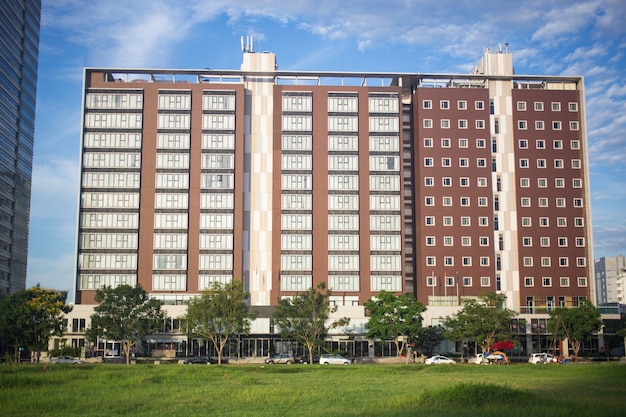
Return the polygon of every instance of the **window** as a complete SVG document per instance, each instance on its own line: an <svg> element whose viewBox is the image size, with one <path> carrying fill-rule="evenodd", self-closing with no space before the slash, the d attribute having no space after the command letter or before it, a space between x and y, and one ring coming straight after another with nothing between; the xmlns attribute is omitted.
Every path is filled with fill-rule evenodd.
<svg viewBox="0 0 626 417"><path fill-rule="evenodd" d="M531 199L528 197L522 197L521 200L521 206L524 207L530 207L531 205Z"/></svg>
<svg viewBox="0 0 626 417"><path fill-rule="evenodd" d="M459 100L458 102L457 100L457 108L460 110L466 110L467 108L467 101L463 100Z"/></svg>
<svg viewBox="0 0 626 417"><path fill-rule="evenodd" d="M543 102L534 102L534 110L537 111L542 111L544 110L544 106Z"/></svg>
<svg viewBox="0 0 626 417"><path fill-rule="evenodd" d="M563 160L561 159L555 159L554 162L554 167L558 169L560 169L564 168Z"/></svg>
<svg viewBox="0 0 626 417"><path fill-rule="evenodd" d="M472 285L472 277L463 277L462 280L462 285L465 287L471 287Z"/></svg>
<svg viewBox="0 0 626 417"><path fill-rule="evenodd" d="M484 102L482 101L475 101L475 109L478 110L483 110L484 108Z"/></svg>
<svg viewBox="0 0 626 417"><path fill-rule="evenodd" d="M585 267L586 265L586 258L582 257L577 257L577 262L576 262L578 267Z"/></svg>
<svg viewBox="0 0 626 417"><path fill-rule="evenodd" d="M579 123L576 121L570 121L569 124L569 129L572 131L578 131L579 129Z"/></svg>
<svg viewBox="0 0 626 417"><path fill-rule="evenodd" d="M445 157L443 158L442 159L442 166L445 167L450 167L451 165L451 158Z"/></svg>
<svg viewBox="0 0 626 417"><path fill-rule="evenodd" d="M424 158L424 166L426 167L430 167L434 166L433 158L431 157L428 157Z"/></svg>
<svg viewBox="0 0 626 417"><path fill-rule="evenodd" d="M552 281L551 277L542 277L542 286L545 287L551 287L552 285Z"/></svg>
<svg viewBox="0 0 626 417"><path fill-rule="evenodd" d="M485 121L483 120L477 120L476 119L475 124L476 129L485 129Z"/></svg>
<svg viewBox="0 0 626 417"><path fill-rule="evenodd" d="M575 227L584 227L584 219L580 217L575 217L574 220Z"/></svg>
<svg viewBox="0 0 626 417"><path fill-rule="evenodd" d="M453 186L452 185L452 178L450 177L443 177L442 180L442 186L447 187Z"/></svg>
<svg viewBox="0 0 626 417"><path fill-rule="evenodd" d="M530 182L529 178L520 178L520 187L524 188L528 188L530 186L529 184Z"/></svg>
<svg viewBox="0 0 626 417"><path fill-rule="evenodd" d="M476 139L476 147L479 148L485 148L486 146L486 140L484 139Z"/></svg>
<svg viewBox="0 0 626 417"><path fill-rule="evenodd" d="M584 247L585 245L585 238L583 237L577 237L575 238L576 246L579 247Z"/></svg>
<svg viewBox="0 0 626 417"><path fill-rule="evenodd" d="M568 258L566 257L560 257L559 260L559 266L562 267L568 267L569 263Z"/></svg>
<svg viewBox="0 0 626 417"><path fill-rule="evenodd" d="M423 127L426 128L432 128L433 126L432 119L424 119L423 122Z"/></svg>
<svg viewBox="0 0 626 417"><path fill-rule="evenodd" d="M549 227L549 218L545 217L540 217L539 220L540 227Z"/></svg>
<svg viewBox="0 0 626 417"><path fill-rule="evenodd" d="M452 198L450 197L442 197L442 202L443 206L452 206Z"/></svg>
<svg viewBox="0 0 626 417"><path fill-rule="evenodd" d="M462 138L461 137L458 141L458 144L459 148L468 148L468 139Z"/></svg>
<svg viewBox="0 0 626 417"><path fill-rule="evenodd" d="M521 130L526 130L527 128L527 121L523 120L519 120L521 121L518 121L518 129Z"/></svg>
<svg viewBox="0 0 626 417"><path fill-rule="evenodd" d="M462 259L462 265L465 266L471 266L472 264L472 259L471 257L463 256Z"/></svg>
<svg viewBox="0 0 626 417"><path fill-rule="evenodd" d="M573 150L579 150L580 148L580 141L578 140L571 140L570 143L570 148Z"/></svg>
<svg viewBox="0 0 626 417"><path fill-rule="evenodd" d="M448 109L450 108L450 104L448 100L441 100L440 103L440 108L443 109Z"/></svg>
<svg viewBox="0 0 626 417"><path fill-rule="evenodd" d="M573 203L574 207L579 207L577 208L583 207L583 202L582 198L574 198Z"/></svg>
<svg viewBox="0 0 626 417"><path fill-rule="evenodd" d="M541 237L540 239L540 243L541 247L550 247L550 237Z"/></svg>
<svg viewBox="0 0 626 417"><path fill-rule="evenodd" d="M526 287L530 287L534 286L534 278L532 277L525 277L524 280L524 284Z"/></svg>
<svg viewBox="0 0 626 417"><path fill-rule="evenodd" d="M581 287L587 287L587 278L585 277L578 277L578 286Z"/></svg>
<svg viewBox="0 0 626 417"><path fill-rule="evenodd" d="M517 110L520 111L525 111L527 110L526 103L527 102L519 101L517 103Z"/></svg>
<svg viewBox="0 0 626 417"><path fill-rule="evenodd" d="M488 217L484 217L482 216L478 218L479 224L479 226L483 227L487 227L489 226Z"/></svg>
<svg viewBox="0 0 626 417"><path fill-rule="evenodd" d="M561 103L559 102L552 102L551 105L552 111L561 111Z"/></svg>
<svg viewBox="0 0 626 417"><path fill-rule="evenodd" d="M433 147L433 139L431 138L425 138L423 139L424 145L424 147L428 147L429 148Z"/></svg>
<svg viewBox="0 0 626 417"><path fill-rule="evenodd" d="M480 246L489 246L489 237L485 236L481 236L479 239L479 242Z"/></svg>
<svg viewBox="0 0 626 417"><path fill-rule="evenodd" d="M538 130L544 130L544 121L535 121L535 129Z"/></svg>
<svg viewBox="0 0 626 417"><path fill-rule="evenodd" d="M579 178L573 178L572 181L572 186L575 188L582 188L582 180Z"/></svg>
<svg viewBox="0 0 626 417"><path fill-rule="evenodd" d="M539 178L537 179L538 183L538 187L541 188L546 188L547 186L547 179L545 178Z"/></svg>
<svg viewBox="0 0 626 417"><path fill-rule="evenodd" d="M441 119L440 122L440 127L443 129L449 129L450 127L450 120L448 119Z"/></svg>
<svg viewBox="0 0 626 417"><path fill-rule="evenodd" d="M444 148L450 148L451 143L449 138L442 138L441 141L441 147Z"/></svg>
<svg viewBox="0 0 626 417"><path fill-rule="evenodd" d="M453 246L453 237L449 236L444 236L444 246Z"/></svg>
<svg viewBox="0 0 626 417"><path fill-rule="evenodd" d="M449 216L444 216L443 219L443 225L446 226L453 226L453 217Z"/></svg>
<svg viewBox="0 0 626 417"><path fill-rule="evenodd" d="M436 264L436 257L429 256L427 257L426 258L426 265L429 266L435 266Z"/></svg>
<svg viewBox="0 0 626 417"><path fill-rule="evenodd" d="M546 160L544 159L537 159L537 168L546 168Z"/></svg>
<svg viewBox="0 0 626 417"><path fill-rule="evenodd" d="M488 199L485 197L479 197L478 200L478 206L483 207L487 207L488 205Z"/></svg>
<svg viewBox="0 0 626 417"><path fill-rule="evenodd" d="M471 246L471 237L467 236L464 236L461 238L462 246Z"/></svg>
<svg viewBox="0 0 626 417"><path fill-rule="evenodd" d="M444 265L447 266L454 266L454 258L450 256L446 256L445 258L444 256Z"/></svg>
<svg viewBox="0 0 626 417"><path fill-rule="evenodd" d="M569 287L570 285L569 277L561 277L560 280L560 286L563 287Z"/></svg>
<svg viewBox="0 0 626 417"><path fill-rule="evenodd" d="M553 148L556 149L563 149L563 144L562 140L554 140L553 143Z"/></svg>
<svg viewBox="0 0 626 417"><path fill-rule="evenodd" d="M458 125L459 129L467 129L468 127L468 125L467 120L463 119L459 119L461 120L458 120Z"/></svg>
<svg viewBox="0 0 626 417"><path fill-rule="evenodd" d="M562 130L562 125L561 121L554 121L553 120L552 125L553 130Z"/></svg>
<svg viewBox="0 0 626 417"><path fill-rule="evenodd" d="M528 147L528 140L524 139L520 139L518 142L518 145L520 149L527 149Z"/></svg>
<svg viewBox="0 0 626 417"><path fill-rule="evenodd" d="M460 197L460 205L464 207L469 207L470 205L470 198L468 197Z"/></svg>
<svg viewBox="0 0 626 417"><path fill-rule="evenodd" d="M529 160L525 158L523 158L519 160L519 161L520 168L528 168L529 166Z"/></svg>
<svg viewBox="0 0 626 417"><path fill-rule="evenodd" d="M479 177L478 179L477 177L477 186L480 187L487 187L487 178L483 177Z"/></svg>
<svg viewBox="0 0 626 417"><path fill-rule="evenodd" d="M570 112L577 112L578 110L578 103L574 102L570 102L569 104L568 102L568 108Z"/></svg>
<svg viewBox="0 0 626 417"><path fill-rule="evenodd" d="M580 169L581 167L581 161L578 159L572 159L571 162L572 169Z"/></svg>
<svg viewBox="0 0 626 417"><path fill-rule="evenodd" d="M490 258L488 257L480 257L480 265L484 267L485 267L490 265Z"/></svg>
<svg viewBox="0 0 626 417"><path fill-rule="evenodd" d="M542 198L538 198L538 203L539 207L548 207L548 199L546 198L540 197Z"/></svg>
<svg viewBox="0 0 626 417"><path fill-rule="evenodd" d="M536 149L545 149L545 140L539 139L537 140L536 141Z"/></svg>
<svg viewBox="0 0 626 417"><path fill-rule="evenodd" d="M423 108L426 109L431 109L432 107L432 101L430 100L423 100Z"/></svg>
<svg viewBox="0 0 626 417"><path fill-rule="evenodd" d="M432 177L426 177L425 176L424 181L425 186L434 186L434 178Z"/></svg>
<svg viewBox="0 0 626 417"><path fill-rule="evenodd" d="M461 226L466 227L472 226L471 225L471 217L467 216L462 216L461 219Z"/></svg>
<svg viewBox="0 0 626 417"><path fill-rule="evenodd" d="M532 267L533 265L533 258L531 257L523 257L523 266L526 267Z"/></svg>
<svg viewBox="0 0 626 417"><path fill-rule="evenodd" d="M469 159L467 158L459 158L459 166L462 167L468 167L469 165Z"/></svg>
<svg viewBox="0 0 626 417"><path fill-rule="evenodd" d="M550 267L551 265L551 258L549 257L541 257L541 266L544 267Z"/></svg>
<svg viewBox="0 0 626 417"><path fill-rule="evenodd" d="M489 287L490 285L490 277L481 277L480 279L481 283L481 287Z"/></svg>
<svg viewBox="0 0 626 417"><path fill-rule="evenodd" d="M530 217L522 217L522 227L532 227L532 222Z"/></svg>
<svg viewBox="0 0 626 417"><path fill-rule="evenodd" d="M460 186L463 187L469 187L469 178L467 177L461 177L460 180Z"/></svg>
<svg viewBox="0 0 626 417"><path fill-rule="evenodd" d="M526 247L532 247L532 237L523 237L522 240L523 246Z"/></svg>
<svg viewBox="0 0 626 417"><path fill-rule="evenodd" d="M428 206L434 206L434 197L428 196L426 197L425 198L425 205Z"/></svg>
<svg viewBox="0 0 626 417"><path fill-rule="evenodd" d="M486 167L486 159L484 158L477 158L477 167Z"/></svg>
<svg viewBox="0 0 626 417"><path fill-rule="evenodd" d="M425 225L430 226L434 226L435 224L435 217L433 216L426 216L425 219Z"/></svg>
<svg viewBox="0 0 626 417"><path fill-rule="evenodd" d="M556 206L560 208L562 208L566 207L566 199L564 198L556 198Z"/></svg>
<svg viewBox="0 0 626 417"><path fill-rule="evenodd" d="M564 188L565 186L565 180L562 178L555 178L555 187L558 188Z"/></svg>
<svg viewBox="0 0 626 417"><path fill-rule="evenodd" d="M568 241L567 237L559 237L558 240L558 246L561 247L567 247L568 245Z"/></svg>

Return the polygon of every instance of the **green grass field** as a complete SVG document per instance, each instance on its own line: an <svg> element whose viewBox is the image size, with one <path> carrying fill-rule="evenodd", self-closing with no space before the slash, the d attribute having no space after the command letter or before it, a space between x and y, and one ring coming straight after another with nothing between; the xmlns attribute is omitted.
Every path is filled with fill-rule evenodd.
<svg viewBox="0 0 626 417"><path fill-rule="evenodd" d="M483 366L473 365L354 365L350 366L264 365L131 365L95 364L73 365L0 365L0 414L5 417L54 416L242 416L376 416L391 417L414 416L492 416L496 417L533 416L586 416L595 417L624 415L626 408L626 364L602 363L600 364Z"/></svg>

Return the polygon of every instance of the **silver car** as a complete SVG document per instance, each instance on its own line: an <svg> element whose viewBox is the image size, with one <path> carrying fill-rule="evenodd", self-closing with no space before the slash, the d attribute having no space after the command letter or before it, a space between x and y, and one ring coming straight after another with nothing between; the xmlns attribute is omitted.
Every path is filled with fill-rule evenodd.
<svg viewBox="0 0 626 417"><path fill-rule="evenodd" d="M337 364L348 365L352 363L352 361L342 356L334 354L322 354L319 359L319 363L323 365L333 364Z"/></svg>
<svg viewBox="0 0 626 417"><path fill-rule="evenodd" d="M51 363L58 364L80 364L84 363L80 360L70 356L58 356L60 357L55 357L51 358Z"/></svg>

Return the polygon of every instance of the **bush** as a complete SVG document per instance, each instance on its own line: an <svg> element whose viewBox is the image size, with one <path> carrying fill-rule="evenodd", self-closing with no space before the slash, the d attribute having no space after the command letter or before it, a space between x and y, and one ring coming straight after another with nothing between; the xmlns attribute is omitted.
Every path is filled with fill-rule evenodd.
<svg viewBox="0 0 626 417"><path fill-rule="evenodd" d="M79 347L72 347L66 346L59 349L54 349L50 351L49 352L49 356L52 357L65 356L80 357L81 355L81 348Z"/></svg>

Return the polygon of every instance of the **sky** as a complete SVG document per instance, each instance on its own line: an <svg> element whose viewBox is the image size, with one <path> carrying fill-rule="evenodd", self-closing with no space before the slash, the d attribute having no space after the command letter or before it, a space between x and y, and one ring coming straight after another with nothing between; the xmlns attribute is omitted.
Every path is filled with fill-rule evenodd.
<svg viewBox="0 0 626 417"><path fill-rule="evenodd" d="M488 46L494 48L508 43L516 75L584 75L590 174L594 259L626 253L626 2L622 0L527 0L523 2L506 0L236 0L42 0L36 124L32 187L27 287L34 285L68 291L73 299L78 193L80 127L83 67L179 68L190 69L209 68L227 70L239 69L242 61L240 36L254 36L254 50L275 52L280 70L469 73Z"/></svg>

